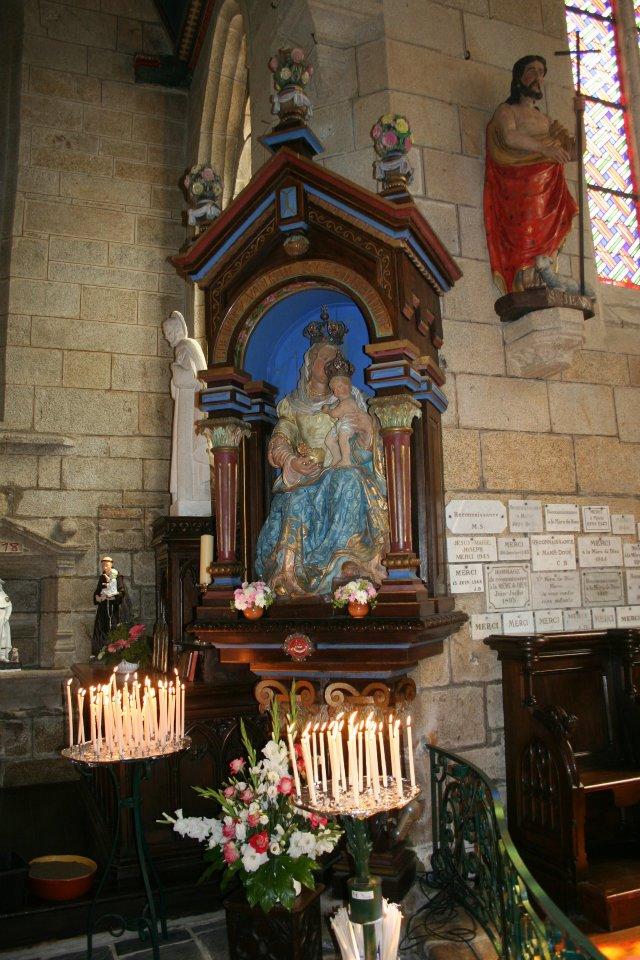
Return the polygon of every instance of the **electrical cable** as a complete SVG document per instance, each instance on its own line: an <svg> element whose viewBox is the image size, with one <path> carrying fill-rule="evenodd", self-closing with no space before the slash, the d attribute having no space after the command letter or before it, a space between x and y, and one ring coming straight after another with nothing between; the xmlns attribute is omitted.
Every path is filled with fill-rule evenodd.
<svg viewBox="0 0 640 960"><path fill-rule="evenodd" d="M479 926L473 918L467 914L469 924L462 923L459 913L461 906L460 900L455 894L455 880L444 886L436 880L430 871L418 876L417 880L425 901L407 920L405 932L399 947L399 954L408 952L435 940L464 944L475 959L480 960L480 956L473 946ZM424 957L428 956L425 949Z"/></svg>

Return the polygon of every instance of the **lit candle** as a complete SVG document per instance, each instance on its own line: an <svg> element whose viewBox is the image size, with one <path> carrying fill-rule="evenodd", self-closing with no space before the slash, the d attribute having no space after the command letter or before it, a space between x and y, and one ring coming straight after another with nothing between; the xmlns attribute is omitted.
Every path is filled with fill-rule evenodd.
<svg viewBox="0 0 640 960"><path fill-rule="evenodd" d="M319 734L320 746L320 764L322 785L322 789L325 794L327 793L327 777L326 766L325 745L324 741L327 724L323 723L320 728Z"/></svg>
<svg viewBox="0 0 640 960"><path fill-rule="evenodd" d="M317 771L318 769L318 753L317 732L319 727L319 723L317 723L312 727L311 734L312 755L313 777L314 785L318 779Z"/></svg>
<svg viewBox="0 0 640 960"><path fill-rule="evenodd" d="M309 743L309 733L310 723L305 729L302 736L301 741L303 756L307 777L307 782L311 804L316 804L316 794L313 774L311 753Z"/></svg>
<svg viewBox="0 0 640 960"><path fill-rule="evenodd" d="M364 766L363 743L363 730L364 724L362 721L358 728L358 736L357 740L358 744L357 750L358 762L358 787L359 793L362 793L364 789Z"/></svg>
<svg viewBox="0 0 640 960"><path fill-rule="evenodd" d="M344 751L344 747L342 734L344 727L344 721L341 721L338 726L337 739L337 745L339 748L339 756L341 779L341 788L346 794L347 788L347 779L345 767Z"/></svg>
<svg viewBox="0 0 640 960"><path fill-rule="evenodd" d="M85 742L84 727L84 700L86 691L82 688L80 688L77 693L78 724L77 743L81 744Z"/></svg>
<svg viewBox="0 0 640 960"><path fill-rule="evenodd" d="M403 795L402 774L399 741L400 743L400 737L399 733L400 725L400 721L396 720L394 724L394 757L396 765L396 785L399 796Z"/></svg>
<svg viewBox="0 0 640 960"><path fill-rule="evenodd" d="M416 785L415 777L414 760L412 737L411 715L408 715L406 723L406 730L408 751L409 763L410 784L413 789Z"/></svg>
<svg viewBox="0 0 640 960"><path fill-rule="evenodd" d="M206 534L201 536L200 541L200 560L199 581L201 585L207 586L211 580L211 576L207 569L213 560L214 546L214 539L213 535Z"/></svg>
<svg viewBox="0 0 640 960"><path fill-rule="evenodd" d="M73 744L73 717L72 713L71 690L72 678L69 678L66 684L67 707L68 727L68 745L70 749Z"/></svg>

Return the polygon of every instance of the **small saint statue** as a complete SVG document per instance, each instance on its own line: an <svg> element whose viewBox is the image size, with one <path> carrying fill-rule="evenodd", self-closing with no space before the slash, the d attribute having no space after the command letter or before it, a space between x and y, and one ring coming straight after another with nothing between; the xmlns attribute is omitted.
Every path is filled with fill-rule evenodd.
<svg viewBox="0 0 640 960"><path fill-rule="evenodd" d="M496 109L487 127L484 214L487 241L494 280L503 293L519 292L532 287L558 288L569 294L579 293L579 286L574 280L557 275L557 257L571 228L578 208L566 182L564 167L567 162L576 159L576 140L559 122L542 113L537 105L542 98L547 66L543 56L529 55L518 60L513 67L510 97Z"/></svg>
<svg viewBox="0 0 640 960"><path fill-rule="evenodd" d="M172 438L170 488L172 499L170 510L171 516L211 516L210 467L206 438L196 432L196 423L206 415L198 409L196 402L197 395L204 385L198 378L198 372L207 368L207 362L199 342L189 337L185 320L180 311L173 311L163 324L163 332L166 340L174 350L174 361L172 365L171 395L174 400Z"/></svg>
<svg viewBox="0 0 640 960"><path fill-rule="evenodd" d="M131 619L131 605L127 592L124 579L113 566L113 559L109 556L103 556L100 561L101 571L94 594L94 603L97 607L91 649L92 655L97 655L106 642L107 634L121 623Z"/></svg>
<svg viewBox="0 0 640 960"><path fill-rule="evenodd" d="M5 591L4 586L4 581L0 579L0 663L6 663L11 661L12 646L11 642L10 619L12 611L12 603Z"/></svg>

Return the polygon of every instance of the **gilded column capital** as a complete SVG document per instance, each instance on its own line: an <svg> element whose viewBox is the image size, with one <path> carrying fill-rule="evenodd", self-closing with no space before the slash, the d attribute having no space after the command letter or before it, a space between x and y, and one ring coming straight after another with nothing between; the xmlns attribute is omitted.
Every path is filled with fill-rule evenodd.
<svg viewBox="0 0 640 960"><path fill-rule="evenodd" d="M383 430L398 429L410 430L414 418L421 418L422 412L419 402L407 395L390 395L388 396L374 397L369 403L370 408L377 417Z"/></svg>
<svg viewBox="0 0 640 960"><path fill-rule="evenodd" d="M238 448L243 437L248 437L251 432L250 426L240 419L234 418L222 418L218 419L207 419L198 423L196 429L205 436L210 451L225 448Z"/></svg>

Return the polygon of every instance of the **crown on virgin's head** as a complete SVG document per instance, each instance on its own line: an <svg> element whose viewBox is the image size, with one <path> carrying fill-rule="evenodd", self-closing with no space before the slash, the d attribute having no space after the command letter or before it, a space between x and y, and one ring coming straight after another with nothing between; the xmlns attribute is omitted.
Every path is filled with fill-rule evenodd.
<svg viewBox="0 0 640 960"><path fill-rule="evenodd" d="M323 306L321 309L320 319L309 323L303 330L303 335L309 339L311 345L318 343L330 343L338 346L342 344L345 336L349 330L343 322L330 319L327 307Z"/></svg>

